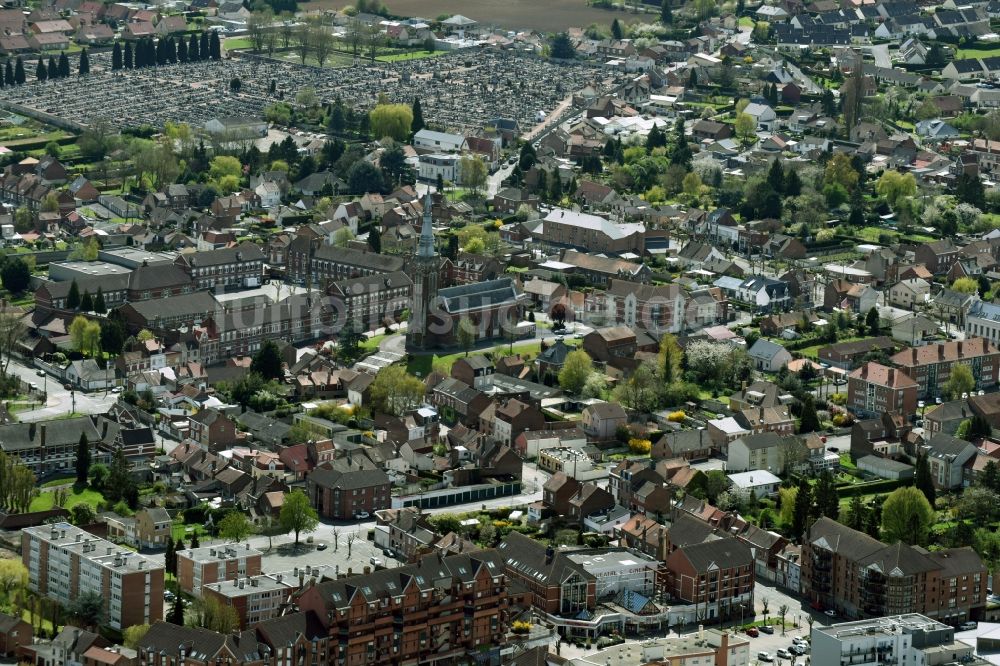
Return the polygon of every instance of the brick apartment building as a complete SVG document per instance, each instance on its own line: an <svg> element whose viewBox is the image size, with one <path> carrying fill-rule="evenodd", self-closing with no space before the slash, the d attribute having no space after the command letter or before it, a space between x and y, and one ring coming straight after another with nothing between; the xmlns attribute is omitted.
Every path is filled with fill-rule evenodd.
<svg viewBox="0 0 1000 666"><path fill-rule="evenodd" d="M88 592L97 593L104 601L104 622L113 629L121 630L131 626L156 622L163 617L164 567L67 523L57 523L22 529L21 544L22 563L28 568L28 586L31 591L60 603L64 607L81 595Z"/></svg>
<svg viewBox="0 0 1000 666"><path fill-rule="evenodd" d="M694 606L696 615L702 616L707 620L731 618L742 606L745 612L753 613L754 567L754 558L749 547L735 538L725 537L721 539L678 547L666 558L667 588L674 597Z"/></svg>
<svg viewBox="0 0 1000 666"><path fill-rule="evenodd" d="M870 361L853 372L848 377L848 395L847 408L861 418L869 418L887 412L897 412L908 418L916 413L919 387L917 383L901 370L889 367Z"/></svg>
<svg viewBox="0 0 1000 666"><path fill-rule="evenodd" d="M362 276L377 275L401 271L404 267L404 261L402 257L328 245L319 238L308 238L304 233L294 237L288 248L288 279L304 285L311 279L314 287L321 288L329 282Z"/></svg>
<svg viewBox="0 0 1000 666"><path fill-rule="evenodd" d="M110 463L110 454L100 449L101 435L91 417L82 416L74 418L40 423L11 423L0 426L0 450L11 456L15 456L39 478L56 472L74 469L81 434L85 436L90 444L92 462Z"/></svg>
<svg viewBox="0 0 1000 666"><path fill-rule="evenodd" d="M298 609L323 619L328 641L325 645L317 643L314 649L326 653L322 661L312 662L307 658L295 663L392 664L459 663L474 655L478 658L504 642L511 620L508 610L512 600L503 564L495 550L446 556L438 554L425 556L414 564L307 586L295 599Z"/></svg>
<svg viewBox="0 0 1000 666"><path fill-rule="evenodd" d="M259 245L249 242L245 242L236 247L182 254L174 261L191 279L196 289L205 290L254 288L260 286L263 273L264 254Z"/></svg>
<svg viewBox="0 0 1000 666"><path fill-rule="evenodd" d="M298 580L293 576L278 574L264 574L205 584L201 587L204 599L215 599L223 605L234 608L240 620L240 628L245 629L261 622L278 616L285 605L291 593L298 588Z"/></svg>
<svg viewBox="0 0 1000 666"><path fill-rule="evenodd" d="M203 585L224 581L232 581L241 578L256 576L261 573L262 553L246 544L232 544L218 547L208 546L192 549L188 549L177 552L177 579L181 590L196 597L201 597Z"/></svg>
<svg viewBox="0 0 1000 666"><path fill-rule="evenodd" d="M350 467L351 463L348 459L339 459L330 465L317 467L307 478L307 493L313 506L322 518L337 520L351 520L362 513L372 514L378 510L389 508L391 504L390 481L385 472L376 468Z"/></svg>
<svg viewBox="0 0 1000 666"><path fill-rule="evenodd" d="M918 612L951 625L968 620L985 607L988 572L980 557L969 547L944 549L934 552L900 543L889 545L825 517L812 524L802 546L802 591L814 607L832 609L848 617L877 617Z"/></svg>
<svg viewBox="0 0 1000 666"><path fill-rule="evenodd" d="M948 380L953 367L960 364L968 366L976 383L976 390L988 390L996 386L1000 377L1000 350L983 337L972 337L967 339L943 342L905 349L891 357L890 361L918 383L918 398L933 398L941 395L941 388Z"/></svg>

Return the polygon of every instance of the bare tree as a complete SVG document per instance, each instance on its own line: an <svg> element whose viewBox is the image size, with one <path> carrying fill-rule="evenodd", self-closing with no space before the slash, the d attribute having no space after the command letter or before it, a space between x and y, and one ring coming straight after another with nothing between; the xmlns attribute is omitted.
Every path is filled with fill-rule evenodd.
<svg viewBox="0 0 1000 666"><path fill-rule="evenodd" d="M365 45L367 49L370 61L374 62L378 52L378 48L383 44L383 36L379 27L376 23L368 27L365 37Z"/></svg>
<svg viewBox="0 0 1000 666"><path fill-rule="evenodd" d="M286 11L281 14L282 23L281 21L280 33L282 48L288 49L293 39L295 23L294 22L294 16L290 13Z"/></svg>
<svg viewBox="0 0 1000 666"><path fill-rule="evenodd" d="M272 26L264 33L264 47L269 56L273 56L278 40L278 30Z"/></svg>
<svg viewBox="0 0 1000 666"><path fill-rule="evenodd" d="M351 532L346 535L346 540L348 548L348 557L350 560L351 556L353 542L357 539L357 532Z"/></svg>
<svg viewBox="0 0 1000 666"><path fill-rule="evenodd" d="M269 7L262 10L253 12L247 20L247 27L248 35L252 48L255 53L259 53L265 48L266 35L270 30L270 25L273 20L273 14Z"/></svg>
<svg viewBox="0 0 1000 666"><path fill-rule="evenodd" d="M361 49L365 39L364 27L360 21L355 20L350 25L345 35L345 41L355 59L359 57Z"/></svg>
<svg viewBox="0 0 1000 666"><path fill-rule="evenodd" d="M0 375L6 375L13 352L16 346L24 336L26 328L23 318L23 313L10 309L0 310Z"/></svg>
<svg viewBox="0 0 1000 666"><path fill-rule="evenodd" d="M311 27L309 40L314 54L320 67L323 67L330 55L334 46L334 42L332 34L326 27L318 23Z"/></svg>
<svg viewBox="0 0 1000 666"><path fill-rule="evenodd" d="M311 28L307 23L303 23L295 28L296 51L300 58L302 64L304 65L311 49Z"/></svg>

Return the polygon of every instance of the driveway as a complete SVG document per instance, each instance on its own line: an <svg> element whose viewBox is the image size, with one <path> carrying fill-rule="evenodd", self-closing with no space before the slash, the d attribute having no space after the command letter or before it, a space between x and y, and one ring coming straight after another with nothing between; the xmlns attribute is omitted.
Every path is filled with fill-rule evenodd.
<svg viewBox="0 0 1000 666"><path fill-rule="evenodd" d="M869 49L875 61L876 67L887 68L891 68L892 64L889 52L889 47L886 43L881 45L872 45Z"/></svg>

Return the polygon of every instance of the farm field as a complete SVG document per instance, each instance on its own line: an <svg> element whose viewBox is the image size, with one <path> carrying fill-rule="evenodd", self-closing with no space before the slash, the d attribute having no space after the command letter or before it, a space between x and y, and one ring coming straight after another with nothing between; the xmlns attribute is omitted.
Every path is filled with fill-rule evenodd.
<svg viewBox="0 0 1000 666"><path fill-rule="evenodd" d="M526 28L551 32L564 30L570 27L584 27L592 23L609 24L615 18L628 21L642 20L645 15L619 11L612 11L588 6L584 0L506 0L502 2L495 0L389 0L386 4L393 14L404 16L418 16L431 19L443 14L460 14L485 24L511 29ZM343 0L317 0L299 5L303 11L318 9L339 9L344 5ZM658 14L658 5L655 14L649 14L649 21Z"/></svg>

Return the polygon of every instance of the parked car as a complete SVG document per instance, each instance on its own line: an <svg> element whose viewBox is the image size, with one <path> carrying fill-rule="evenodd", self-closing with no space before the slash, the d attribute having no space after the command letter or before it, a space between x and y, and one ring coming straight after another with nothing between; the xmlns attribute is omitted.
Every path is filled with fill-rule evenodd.
<svg viewBox="0 0 1000 666"><path fill-rule="evenodd" d="M795 637L791 640L793 645L803 646L807 646L808 642L805 638L801 637Z"/></svg>
<svg viewBox="0 0 1000 666"><path fill-rule="evenodd" d="M369 517L369 513L365 511L362 511L355 513L355 519L361 520L370 518Z"/></svg>
<svg viewBox="0 0 1000 666"><path fill-rule="evenodd" d="M978 627L978 623L974 621L968 621L959 625L959 630L964 631L974 630Z"/></svg>
<svg viewBox="0 0 1000 666"><path fill-rule="evenodd" d="M769 653L765 651L760 651L762 652L758 652L757 659L764 662L773 662L773 656Z"/></svg>
<svg viewBox="0 0 1000 666"><path fill-rule="evenodd" d="M45 377L46 374L44 370L37 370L36 373L37 376L41 377Z"/></svg>
<svg viewBox="0 0 1000 666"><path fill-rule="evenodd" d="M755 627L748 627L746 630L746 634L749 636L753 637L757 637L759 636L759 632L757 628Z"/></svg>
<svg viewBox="0 0 1000 666"><path fill-rule="evenodd" d="M763 633L773 635L775 632L774 627L769 625L760 625L759 630Z"/></svg>
<svg viewBox="0 0 1000 666"><path fill-rule="evenodd" d="M376 557L371 557L369 561L370 561L370 564L377 567L382 565L382 560Z"/></svg>
<svg viewBox="0 0 1000 666"><path fill-rule="evenodd" d="M796 656L800 656L805 654L805 649L801 645L797 644L793 644L788 648L788 652ZM781 656L780 651L779 652L779 656Z"/></svg>
<svg viewBox="0 0 1000 666"><path fill-rule="evenodd" d="M317 542L316 545L316 549L321 551L326 549L328 545L324 542Z"/></svg>
<svg viewBox="0 0 1000 666"><path fill-rule="evenodd" d="M831 618L836 618L837 616L836 612L832 609L827 609L824 614L827 616Z"/></svg>

